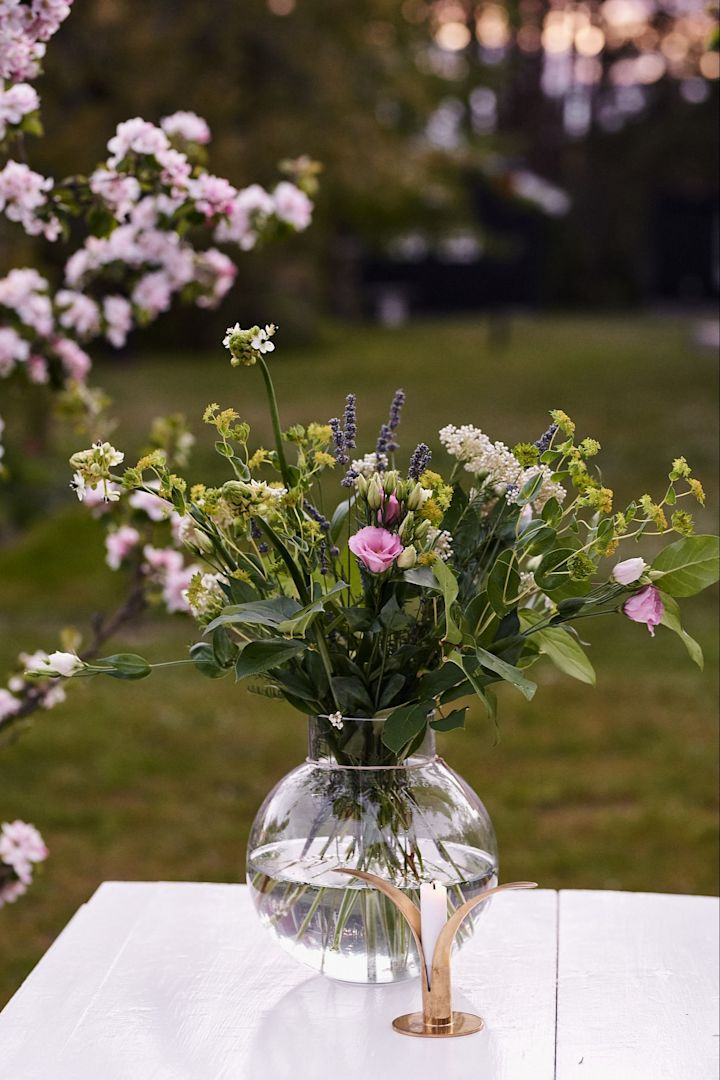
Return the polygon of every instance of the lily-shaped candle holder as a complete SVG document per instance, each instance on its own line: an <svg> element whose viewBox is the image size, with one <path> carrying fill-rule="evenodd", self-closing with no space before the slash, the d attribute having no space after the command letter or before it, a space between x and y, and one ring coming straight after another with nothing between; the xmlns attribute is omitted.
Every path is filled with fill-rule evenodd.
<svg viewBox="0 0 720 1080"><path fill-rule="evenodd" d="M420 1037L453 1037L472 1034L483 1029L484 1023L481 1017L467 1012L452 1011L451 961L452 945L462 922L473 909L493 895L504 891L537 888L537 882L514 882L496 886L467 901L454 911L442 928L435 943L430 967L426 962L422 939L421 909L401 890L379 877L366 871L339 867L338 872L366 881L390 899L407 921L417 946L421 965L422 1011L405 1014L394 1019L391 1025L398 1033Z"/></svg>

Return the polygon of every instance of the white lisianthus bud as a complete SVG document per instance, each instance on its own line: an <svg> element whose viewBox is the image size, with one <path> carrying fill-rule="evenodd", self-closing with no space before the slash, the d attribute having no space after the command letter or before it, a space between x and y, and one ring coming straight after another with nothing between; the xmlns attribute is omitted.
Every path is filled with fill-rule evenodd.
<svg viewBox="0 0 720 1080"><path fill-rule="evenodd" d="M377 479L373 477L368 486L367 497L366 495L368 506L373 510L377 510L381 507L383 499L383 490Z"/></svg>
<svg viewBox="0 0 720 1080"><path fill-rule="evenodd" d="M70 677L85 669L85 664L75 653L56 651L43 658L32 658L26 669L26 674Z"/></svg>
<svg viewBox="0 0 720 1080"><path fill-rule="evenodd" d="M398 534L401 540L405 540L409 538L413 535L415 519L414 513L411 510L405 517L401 523L398 530Z"/></svg>
<svg viewBox="0 0 720 1080"><path fill-rule="evenodd" d="M420 483L416 483L410 492L407 498L407 505L408 509L413 511L419 509L425 500L424 497L424 489Z"/></svg>
<svg viewBox="0 0 720 1080"><path fill-rule="evenodd" d="M355 478L355 486L359 496L366 497L368 490L368 483L367 478L361 474Z"/></svg>
<svg viewBox="0 0 720 1080"><path fill-rule="evenodd" d="M396 564L400 569L405 570L413 568L416 564L417 560L417 552L414 545L409 545L403 549L403 550L396 560Z"/></svg>
<svg viewBox="0 0 720 1080"><path fill-rule="evenodd" d="M382 482L383 489L386 495L395 494L399 477L397 471L389 471L384 474Z"/></svg>
<svg viewBox="0 0 720 1080"><path fill-rule="evenodd" d="M612 570L611 576L614 581L622 585L628 585L638 581L647 567L643 559L638 557L618 562Z"/></svg>

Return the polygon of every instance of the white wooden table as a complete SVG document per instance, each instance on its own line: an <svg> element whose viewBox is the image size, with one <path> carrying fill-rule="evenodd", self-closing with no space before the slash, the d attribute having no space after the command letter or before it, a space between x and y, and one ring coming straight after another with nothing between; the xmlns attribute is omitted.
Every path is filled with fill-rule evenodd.
<svg viewBox="0 0 720 1080"><path fill-rule="evenodd" d="M718 901L707 897L579 891L516 893L497 898L454 965L456 1007L478 1011L487 1021L483 1033L461 1039L425 1040L402 1037L389 1028L393 1016L420 1007L416 981L380 988L353 987L324 980L285 955L258 924L246 888L237 884L105 883L78 912L0 1016L0 1076L5 1080L362 1080L576 1080L718 1080Z"/></svg>

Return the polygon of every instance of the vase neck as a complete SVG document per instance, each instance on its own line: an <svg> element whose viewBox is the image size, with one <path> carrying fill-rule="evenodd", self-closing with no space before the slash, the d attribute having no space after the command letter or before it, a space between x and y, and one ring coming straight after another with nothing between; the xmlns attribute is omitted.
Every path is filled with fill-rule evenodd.
<svg viewBox="0 0 720 1080"><path fill-rule="evenodd" d="M436 755L435 734L428 724L421 741L403 758L387 748L382 740L386 717L368 718L356 718L346 717L334 724L328 716L310 716L308 720L308 760L328 766L335 765L348 768L402 768L433 759Z"/></svg>

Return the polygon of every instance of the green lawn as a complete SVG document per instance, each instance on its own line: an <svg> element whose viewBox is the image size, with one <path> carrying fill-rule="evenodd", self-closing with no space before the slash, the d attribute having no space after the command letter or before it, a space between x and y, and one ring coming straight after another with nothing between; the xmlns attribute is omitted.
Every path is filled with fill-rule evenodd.
<svg viewBox="0 0 720 1080"><path fill-rule="evenodd" d="M600 684L594 690L563 678L550 667L537 671L542 688L531 705L504 687L499 744L479 711L474 709L466 731L443 737L442 752L483 796L497 827L504 878L532 878L549 887L619 888L709 893L717 891L717 627L715 594L684 602L687 629L704 644L707 663L704 676L690 663L678 641L661 628L656 638L620 617L588 630ZM211 684L181 668L139 684L81 683L64 706L36 717L34 729L0 753L0 821L18 816L37 824L52 853L31 894L0 912L0 1003L14 990L79 904L105 879L242 880L245 838L254 812L267 789L304 754L304 721L279 704L248 696L227 681ZM620 499L661 487L666 463L683 452L707 482L710 505L717 505L717 358L694 347L689 319L645 316L516 318L506 347L497 349L481 320L423 323L398 331L328 328L314 347L284 348L281 333L273 360L285 423L336 415L348 390L358 391L361 428L368 450L397 385L409 391L402 441L406 452L445 423L473 422L507 443L533 439L546 425L548 408L562 407L603 443L603 475ZM94 610L110 608L121 592L121 579L104 568L101 531L69 494L63 461L77 440L64 437L56 448L50 509L17 543L0 550L0 663L8 664L20 649L53 648L62 626L83 624ZM113 441L133 456L153 415L181 410L196 421L208 400L235 406L255 427L258 443L268 439L257 372L231 369L221 348L213 355L137 357L100 368L96 379L114 396L120 422ZM158 660L178 656L194 635L189 621L155 617L117 643ZM196 479L215 467L209 430L197 421ZM707 511L699 528L713 530L716 517Z"/></svg>

